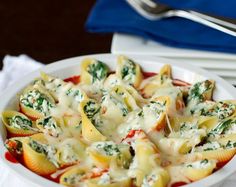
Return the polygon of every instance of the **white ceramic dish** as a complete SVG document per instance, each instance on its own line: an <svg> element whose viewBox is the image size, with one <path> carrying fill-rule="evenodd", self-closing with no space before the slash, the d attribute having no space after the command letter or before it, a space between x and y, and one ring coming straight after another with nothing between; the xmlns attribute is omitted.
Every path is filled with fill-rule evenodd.
<svg viewBox="0 0 236 187"><path fill-rule="evenodd" d="M90 57L95 58L104 62L112 69L114 70L116 63L116 56L109 54L100 54L98 55L94 55L84 56L73 58L68 59L56 62L44 67L38 71L32 73L20 80L9 88L5 90L1 96L0 105L0 111L7 109L16 109L17 107L16 95L27 85L35 78L39 76L40 70L58 77L64 78L80 74L80 63L82 59L86 57ZM202 80L207 79L212 79L216 81L216 88L213 96L215 100L232 99L236 99L236 89L224 80L213 74L193 66L187 65L180 67L178 63L169 60L158 58L145 56L131 55L129 57L136 61L136 62L140 64L144 71L154 72L153 71L158 72L161 66L167 63L172 65L173 77L191 83ZM6 138L6 131L3 125L1 123L0 128L0 157L6 165L13 172L19 176L22 180L26 180L28 183L35 184L45 187L57 187L61 185L53 182L39 176L29 170L20 164L15 164L10 162L5 159L5 152L7 151L4 146L4 142ZM215 186L220 183L236 171L235 164L236 166L236 156L231 161L227 163L224 167L206 178L197 182L192 183L186 186L190 187L207 186Z"/></svg>

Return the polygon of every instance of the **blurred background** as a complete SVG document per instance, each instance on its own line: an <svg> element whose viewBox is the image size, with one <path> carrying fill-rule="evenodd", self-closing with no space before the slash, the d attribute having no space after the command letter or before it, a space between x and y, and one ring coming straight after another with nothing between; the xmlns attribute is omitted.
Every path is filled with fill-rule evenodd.
<svg viewBox="0 0 236 187"><path fill-rule="evenodd" d="M39 0L41 1L23 0L20 1L12 0L1 1L0 6L0 21L1 25L0 34L0 53L1 63L3 57L7 54L13 55L26 54L38 61L42 62L46 64L58 60L70 57L94 53L100 53L109 52L110 49L112 34L93 34L85 32L84 25L87 17L95 1L96 0Z"/></svg>

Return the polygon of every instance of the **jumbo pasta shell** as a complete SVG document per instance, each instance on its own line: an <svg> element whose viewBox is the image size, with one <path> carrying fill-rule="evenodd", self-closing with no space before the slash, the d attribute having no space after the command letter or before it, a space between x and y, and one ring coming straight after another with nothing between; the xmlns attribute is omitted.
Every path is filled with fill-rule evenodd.
<svg viewBox="0 0 236 187"><path fill-rule="evenodd" d="M69 169L64 173L62 174L60 178L59 183L66 186L73 186L80 185L78 184L84 180L83 178L86 178L86 175L88 171L89 170L84 167L81 167L75 166ZM78 176L78 178L76 181L76 176ZM71 183L70 179L73 179Z"/></svg>
<svg viewBox="0 0 236 187"><path fill-rule="evenodd" d="M81 116L76 115L70 116L72 115L67 115L63 116L64 123L67 129L68 127L69 131L73 136L74 137L79 139L82 135L82 121Z"/></svg>
<svg viewBox="0 0 236 187"><path fill-rule="evenodd" d="M144 96L149 98L150 97L158 90L158 88L166 87L167 86L171 86L172 84L173 83L168 84L170 83L166 84L167 83L163 80L163 76L164 76L170 79L171 77L171 66L167 64L163 66L158 74L154 76L149 79L145 80L148 82L144 85L143 84L141 90Z"/></svg>
<svg viewBox="0 0 236 187"><path fill-rule="evenodd" d="M181 118L178 116L174 116L170 118L170 122L171 126L172 127L174 131L179 131L180 129L181 124L185 122L190 123L194 123L194 118L192 116L182 117Z"/></svg>
<svg viewBox="0 0 236 187"><path fill-rule="evenodd" d="M87 155L86 156L85 149L85 144L78 140L73 138L69 138L59 145L61 146L59 147L58 147L56 155L57 157L57 162L60 163L60 166L63 167L72 165L77 164L84 160Z"/></svg>
<svg viewBox="0 0 236 187"><path fill-rule="evenodd" d="M215 87L215 81L213 80L209 80L210 84L211 84L211 88L207 91L206 91L204 95L203 95L205 100L211 100L212 98L213 90Z"/></svg>
<svg viewBox="0 0 236 187"><path fill-rule="evenodd" d="M159 86L153 83L149 83L145 85L144 88L141 89L141 91L144 97L146 98L150 98L159 87Z"/></svg>
<svg viewBox="0 0 236 187"><path fill-rule="evenodd" d="M35 110L28 107L27 107L21 103L18 105L20 105L20 109L23 114L24 114L32 120L34 121L40 118L43 118L44 116L45 115Z"/></svg>
<svg viewBox="0 0 236 187"><path fill-rule="evenodd" d="M90 58L87 58L83 60L81 64L81 76L80 74L81 78L80 76L81 80L81 83L87 84L91 84L92 82L92 78L90 74L88 73L87 69L89 65L95 62L95 60Z"/></svg>
<svg viewBox="0 0 236 187"><path fill-rule="evenodd" d="M30 86L26 88L23 92L21 96L23 96L28 93L31 92L36 91L45 96L46 96L46 97L48 101L49 102L53 104L55 104L55 100L54 99L50 94L50 93L47 92L46 89L39 85L33 85L35 86ZM43 113L43 112L38 111L30 107L26 106L20 101L20 109L22 112L23 113L31 119L34 120L38 119L45 116Z"/></svg>
<svg viewBox="0 0 236 187"><path fill-rule="evenodd" d="M38 134L31 135L30 138L32 138L34 140L39 141L39 142L44 144L48 143L48 142L43 133L36 133Z"/></svg>
<svg viewBox="0 0 236 187"><path fill-rule="evenodd" d="M91 84L95 82L93 81L100 81L98 82L104 81L107 76L108 70L108 69L107 65L102 62L95 59L89 58L87 58L83 60L81 66L81 73L80 77L81 79L81 83L87 84ZM90 69L92 72L93 73L89 72L89 68L93 68L92 67L95 69Z"/></svg>
<svg viewBox="0 0 236 187"><path fill-rule="evenodd" d="M171 98L168 96L158 96L160 97L153 98L153 100L161 103L165 103L165 110L168 112L169 109L171 104Z"/></svg>
<svg viewBox="0 0 236 187"><path fill-rule="evenodd" d="M177 98L176 101L175 106L176 104L176 109L177 111L181 111L185 108L185 104L182 98Z"/></svg>
<svg viewBox="0 0 236 187"><path fill-rule="evenodd" d="M151 187L163 187L167 186L168 182L170 181L170 177L168 173L165 169L164 169L157 168L153 169L153 171L149 173L150 174L146 176L146 180L145 182L151 185L149 186ZM153 177L153 176L155 176L154 180ZM145 185L145 183L143 182L144 184L142 185Z"/></svg>
<svg viewBox="0 0 236 187"><path fill-rule="evenodd" d="M12 126L9 123L9 119L7 119L15 116L19 116L27 120L31 121L31 120L27 118L28 117L23 114L19 112L15 111L7 110L9 111L4 111L2 114L2 119L5 126L10 133L15 136L28 136L33 134L38 133L38 132L34 123L32 121L32 128L35 128L35 130L27 130L16 128Z"/></svg>
<svg viewBox="0 0 236 187"><path fill-rule="evenodd" d="M222 117L225 119L226 117L230 117L231 115L231 117L236 116L236 100L221 100L223 101L218 101L216 104L216 106L220 104L220 108L226 109L227 111L227 116Z"/></svg>
<svg viewBox="0 0 236 187"><path fill-rule="evenodd" d="M105 169L109 168L109 166L112 160L113 160L117 157L115 156L109 156L102 154L98 153L97 151L93 150L89 149L91 150L88 150L88 153L93 162L97 167Z"/></svg>
<svg viewBox="0 0 236 187"><path fill-rule="evenodd" d="M88 101L89 100L85 100L80 103L80 109L79 109L81 114L82 120L82 137L87 141L90 143L92 143L98 141L105 141L106 139L106 137L100 133L92 123L91 121L86 115L83 108L85 108L84 107Z"/></svg>
<svg viewBox="0 0 236 187"><path fill-rule="evenodd" d="M165 138L161 138L158 143L158 148L163 152L167 154L174 155L185 154L189 152L191 150L192 146L189 142L190 141L189 139L181 138L169 138L163 137Z"/></svg>
<svg viewBox="0 0 236 187"><path fill-rule="evenodd" d="M206 85L208 88L207 89L203 91L202 96L203 101L210 100L212 100L213 89L215 88L215 81L213 80L206 80L202 82L201 82L199 86L204 85Z"/></svg>
<svg viewBox="0 0 236 187"><path fill-rule="evenodd" d="M164 129L164 128L166 125L166 115L167 115L165 112L161 114L157 123L156 122L155 130L159 131L163 129Z"/></svg>
<svg viewBox="0 0 236 187"><path fill-rule="evenodd" d="M164 129L166 125L166 114L167 116L166 112L162 112L159 116L157 120L154 124L148 123L145 124L144 128L145 132L150 133L152 131L160 131ZM147 120L148 122L148 116L146 117L145 115L144 120Z"/></svg>
<svg viewBox="0 0 236 187"><path fill-rule="evenodd" d="M203 128L204 127L209 131L213 128L218 124L218 118L215 116L200 116L199 119L198 124L200 128Z"/></svg>
<svg viewBox="0 0 236 187"><path fill-rule="evenodd" d="M48 175L56 171L57 170L56 166L49 161L44 154L40 153L39 153L35 151L29 146L27 141L24 141L23 144L23 159L25 166L31 170L32 171L40 175L44 175L42 176Z"/></svg>
<svg viewBox="0 0 236 187"><path fill-rule="evenodd" d="M45 95L49 100L50 102L55 103L55 100L54 99L47 90L46 88L41 85L35 84L37 85L29 86L28 87L24 89L23 94L27 93L28 92L33 90L37 90L41 93Z"/></svg>
<svg viewBox="0 0 236 187"><path fill-rule="evenodd" d="M125 82L132 85L137 88L138 88L141 83L143 79L143 77L141 69L139 65L126 57L122 55L118 56L117 64L117 68L116 73L121 80L122 78L121 72L122 70L124 65L126 65L128 61L132 61L132 64L133 62L135 67L134 70L134 78L131 82L131 80L125 80Z"/></svg>
<svg viewBox="0 0 236 187"><path fill-rule="evenodd" d="M182 162L192 162L194 161L206 159L211 160L215 160L219 161L216 163L219 164L224 163L228 161L234 156L236 152L236 148L232 148L234 149L222 149L199 152L196 152L183 155L179 158L179 161Z"/></svg>
<svg viewBox="0 0 236 187"><path fill-rule="evenodd" d="M170 78L171 78L171 66L169 64L165 64L161 69L159 73L159 75L165 75Z"/></svg>
<svg viewBox="0 0 236 187"><path fill-rule="evenodd" d="M236 148L232 148L234 149L229 149L217 150L207 151L201 152L202 158L205 159L214 159L221 163L229 161L235 154L236 152Z"/></svg>
<svg viewBox="0 0 236 187"><path fill-rule="evenodd" d="M40 72L40 76L41 78L45 83L45 87L47 88L47 85L48 83L51 84L53 83L49 81L53 81L53 79L57 79L56 77L52 77L52 76L47 74L44 72ZM54 93L56 92L50 89L47 89L48 93L49 91L49 93L53 98L57 103L58 101L58 97L56 93ZM60 84L64 85L65 83L63 80L59 79L57 80L60 80Z"/></svg>
<svg viewBox="0 0 236 187"><path fill-rule="evenodd" d="M217 163L213 162L206 167L201 168L187 167L185 166L182 171L183 171L183 173L186 177L192 181L196 181L206 177L211 174L216 167L216 164Z"/></svg>
<svg viewBox="0 0 236 187"><path fill-rule="evenodd" d="M137 169L136 167L134 174L135 172L136 185L140 187L144 178L151 170L153 168L160 164L160 159L158 151L154 144L149 140L147 139L139 139L135 141L136 146L135 147L135 154L136 154L134 159L137 159Z"/></svg>
<svg viewBox="0 0 236 187"><path fill-rule="evenodd" d="M221 135L220 138L217 139L218 142L222 145L226 146L229 141L233 142L232 143L236 142L236 134L224 134L226 135Z"/></svg>
<svg viewBox="0 0 236 187"><path fill-rule="evenodd" d="M135 100L132 96L125 88L126 87L124 87L120 85L116 85L118 86L114 86L112 89L113 91L119 95L122 95L122 97L124 101L124 102L128 107L129 108L132 110L134 110L138 108L137 104Z"/></svg>
<svg viewBox="0 0 236 187"><path fill-rule="evenodd" d="M66 136L66 132L68 134L66 130L67 130L64 126L63 119L61 118L56 118L52 116L47 116L49 117L44 117L37 120L36 121L36 125L41 131L42 132L54 137L58 137L63 134L64 135Z"/></svg>
<svg viewBox="0 0 236 187"><path fill-rule="evenodd" d="M223 102L229 103L227 104L232 104L236 106L236 100L226 100ZM236 116L236 109L235 109L232 115L230 116Z"/></svg>
<svg viewBox="0 0 236 187"><path fill-rule="evenodd" d="M143 105L148 103L148 100L142 97L140 93L133 87L129 85L126 85L125 89L126 87L126 89L129 93L135 100L138 105L138 106L142 107Z"/></svg>

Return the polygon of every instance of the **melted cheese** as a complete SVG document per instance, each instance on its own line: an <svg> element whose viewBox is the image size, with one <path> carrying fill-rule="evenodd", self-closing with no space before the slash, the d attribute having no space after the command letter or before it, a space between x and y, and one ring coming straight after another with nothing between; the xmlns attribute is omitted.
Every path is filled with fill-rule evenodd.
<svg viewBox="0 0 236 187"><path fill-rule="evenodd" d="M96 178L97 185L108 185L114 182L130 179L134 183L138 182L138 186L146 187L153 186L158 180L162 180L164 175L160 173L167 169L166 173L171 177L166 177L165 182L169 186L176 182L183 182L190 183L190 181L184 174L183 168L188 164L195 168L200 169L209 166L200 161L192 162L190 155L199 154L204 151L211 150L226 149L218 141L221 134L213 134L214 138L211 137L210 132L206 127L198 127L199 116L217 116L220 124L226 119L232 119L231 123L227 123L223 130L221 129L223 134L232 134L236 133L236 123L233 114L235 110L235 105L229 102L204 101L203 94L209 91L205 83L198 83L190 88L187 98L187 102L182 98L186 93L187 87L183 88L173 86L171 76L164 75L158 78L155 76L142 81L138 90L129 83L134 82L135 74L130 73L122 79L116 74L111 74L100 81L96 80L89 84L81 83L77 85L65 82L58 78L43 75L42 79L35 82L33 88L43 87L54 100L50 107L46 98L41 104L40 109L45 114L45 118L61 119L55 122L50 120L45 127L35 130L42 133L46 143L43 146L47 155L48 160L58 167L58 171L52 175L56 177L62 173L72 168L68 166L72 164L78 167L83 167L87 169L89 174L86 179ZM102 136L106 137L106 141L93 142L89 142L83 137L81 121L80 107L85 99L90 99L94 101L94 105L84 112L95 129L97 129ZM68 179L71 184L75 182L75 186L85 186L85 180L83 175L74 173ZM154 84L156 88L152 97L147 99L142 97L142 88L149 84ZM26 105L34 102L39 97L39 93L31 92L30 98L25 92L21 96L21 101ZM168 106L157 99L162 96L168 96L170 102ZM176 124L172 124L172 118L179 118L181 122L176 128L172 128ZM22 131L24 124L20 125L13 123L11 126ZM96 152L96 157L95 162L90 154L91 149ZM97 77L103 76L100 70L96 72ZM183 103L182 108L176 107L179 101ZM160 122L161 128L156 127ZM61 167L67 167L63 171ZM90 74L93 81L93 74ZM102 166L106 166L105 171ZM196 93L199 95L195 98Z"/></svg>

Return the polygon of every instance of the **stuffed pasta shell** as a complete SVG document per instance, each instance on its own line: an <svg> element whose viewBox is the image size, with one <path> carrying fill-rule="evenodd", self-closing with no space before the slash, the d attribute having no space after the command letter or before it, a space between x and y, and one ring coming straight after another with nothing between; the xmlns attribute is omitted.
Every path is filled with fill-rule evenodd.
<svg viewBox="0 0 236 187"><path fill-rule="evenodd" d="M2 119L4 124L9 132L15 136L28 136L39 132L39 129L38 129L33 121L23 114L19 112L15 111L10 111L4 111L2 114Z"/></svg>
<svg viewBox="0 0 236 187"><path fill-rule="evenodd" d="M109 69L108 69L107 65L102 62L98 60L92 59L84 59L81 65L81 82L87 84L93 84L99 82L101 82L105 80L108 74Z"/></svg>
<svg viewBox="0 0 236 187"><path fill-rule="evenodd" d="M143 77L140 66L132 60L124 56L120 56L118 57L116 73L119 78L124 82L129 85L132 85L137 88L140 85L143 78Z"/></svg>
<svg viewBox="0 0 236 187"><path fill-rule="evenodd" d="M26 88L22 94L20 96L20 100L19 102L21 111L27 116L32 119L34 120L45 116L49 115L50 111L54 106L55 108L55 101L51 95L44 89L41 87L36 86L34 87L30 87Z"/></svg>

